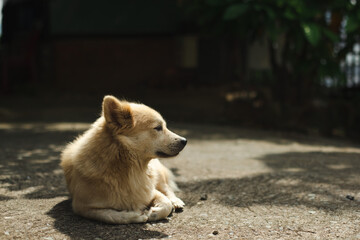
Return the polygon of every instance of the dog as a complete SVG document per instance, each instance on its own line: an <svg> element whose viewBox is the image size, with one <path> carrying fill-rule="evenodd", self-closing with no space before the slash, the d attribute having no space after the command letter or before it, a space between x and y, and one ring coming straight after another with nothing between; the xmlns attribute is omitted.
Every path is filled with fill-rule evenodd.
<svg viewBox="0 0 360 240"><path fill-rule="evenodd" d="M185 203L173 193L178 190L171 171L161 164L158 158L174 157L185 147L187 140L167 129L166 123L159 113L146 105L124 101L111 96L105 96L102 105L102 114L83 135L79 136L76 140L68 144L61 154L61 165L72 200L72 208L75 213L84 217L112 224L141 223L166 219L174 210L183 209Z"/></svg>

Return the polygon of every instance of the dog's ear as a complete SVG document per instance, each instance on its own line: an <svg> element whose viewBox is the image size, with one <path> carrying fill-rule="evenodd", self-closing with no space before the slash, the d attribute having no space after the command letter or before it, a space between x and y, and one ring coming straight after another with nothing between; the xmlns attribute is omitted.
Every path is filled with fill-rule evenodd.
<svg viewBox="0 0 360 240"><path fill-rule="evenodd" d="M102 107L102 112L107 124L108 124L115 127L123 129L131 128L133 125L133 119L130 105L129 103L125 101L121 101L116 98L112 96L109 95L104 97Z"/></svg>

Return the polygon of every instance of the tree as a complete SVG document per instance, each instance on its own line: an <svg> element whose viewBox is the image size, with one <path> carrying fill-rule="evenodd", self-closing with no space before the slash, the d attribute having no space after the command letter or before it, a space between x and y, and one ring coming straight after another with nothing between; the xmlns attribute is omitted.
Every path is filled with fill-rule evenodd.
<svg viewBox="0 0 360 240"><path fill-rule="evenodd" d="M353 47L357 41L360 30L360 12L359 5L356 0L320 0L316 1L304 0L195 0L187 2L187 10L194 18L200 27L201 32L209 34L233 36L238 38L243 42L251 43L264 38L268 43L268 48L271 66L271 74L274 81L273 88L274 94L279 102L302 104L316 95L318 90L326 76L336 79L338 83L344 85L345 77L340 68L340 62Z"/></svg>

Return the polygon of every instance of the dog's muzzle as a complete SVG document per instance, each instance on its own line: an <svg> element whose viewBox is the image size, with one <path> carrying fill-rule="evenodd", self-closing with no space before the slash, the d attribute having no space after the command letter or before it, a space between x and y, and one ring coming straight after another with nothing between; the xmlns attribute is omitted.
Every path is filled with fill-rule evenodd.
<svg viewBox="0 0 360 240"><path fill-rule="evenodd" d="M168 151L157 151L156 154L159 157L164 158L173 157L179 154L179 152L183 150L187 143L187 139L185 138L179 138L176 142L169 145L168 147Z"/></svg>

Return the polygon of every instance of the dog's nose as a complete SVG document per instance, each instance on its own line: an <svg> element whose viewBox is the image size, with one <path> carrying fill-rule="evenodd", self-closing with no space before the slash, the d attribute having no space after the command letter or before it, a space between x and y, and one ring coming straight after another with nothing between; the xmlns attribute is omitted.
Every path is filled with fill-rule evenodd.
<svg viewBox="0 0 360 240"><path fill-rule="evenodd" d="M187 143L187 139L183 138L181 140L182 145L185 146Z"/></svg>

